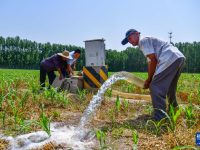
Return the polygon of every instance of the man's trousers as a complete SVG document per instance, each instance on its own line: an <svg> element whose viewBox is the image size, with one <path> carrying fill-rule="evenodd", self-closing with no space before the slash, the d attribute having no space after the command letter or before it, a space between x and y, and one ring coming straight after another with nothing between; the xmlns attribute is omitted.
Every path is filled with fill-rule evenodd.
<svg viewBox="0 0 200 150"><path fill-rule="evenodd" d="M179 106L178 105L176 98L176 94L177 84L179 78L185 62L185 58L181 57L182 58L179 58L174 62L167 68L163 71L157 75L155 75L149 86L152 100L153 107L155 110L154 118L159 120L166 117L166 115L161 111L157 109L160 109L166 112L166 95L168 98L169 106L171 103L175 107Z"/></svg>

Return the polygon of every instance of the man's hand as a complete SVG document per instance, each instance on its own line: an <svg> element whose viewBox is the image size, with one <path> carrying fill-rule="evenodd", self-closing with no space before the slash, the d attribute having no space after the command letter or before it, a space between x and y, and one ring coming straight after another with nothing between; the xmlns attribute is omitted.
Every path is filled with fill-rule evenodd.
<svg viewBox="0 0 200 150"><path fill-rule="evenodd" d="M143 87L143 89L148 89L149 87L149 85L151 81L150 79L147 79L144 84Z"/></svg>
<svg viewBox="0 0 200 150"><path fill-rule="evenodd" d="M77 70L75 69L77 68L73 67L73 71Z"/></svg>
<svg viewBox="0 0 200 150"><path fill-rule="evenodd" d="M60 80L64 79L63 78L63 75L61 73L59 79Z"/></svg>
<svg viewBox="0 0 200 150"><path fill-rule="evenodd" d="M72 76L76 76L76 74L74 73L72 73Z"/></svg>

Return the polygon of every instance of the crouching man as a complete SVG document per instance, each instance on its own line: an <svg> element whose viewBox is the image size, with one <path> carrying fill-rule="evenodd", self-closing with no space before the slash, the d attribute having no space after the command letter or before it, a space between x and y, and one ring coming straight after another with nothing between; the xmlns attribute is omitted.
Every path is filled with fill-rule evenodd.
<svg viewBox="0 0 200 150"><path fill-rule="evenodd" d="M49 85L53 85L52 84L56 76L54 71L58 71L60 75L59 79L60 81L63 77L63 74L61 73L61 69L63 69L67 70L67 65L66 60L69 59L73 59L71 58L73 57L69 56L69 52L65 50L65 51L61 52L63 53L58 53L50 57L43 60L40 65L40 85L41 87L45 87L46 74L48 75L49 81Z"/></svg>

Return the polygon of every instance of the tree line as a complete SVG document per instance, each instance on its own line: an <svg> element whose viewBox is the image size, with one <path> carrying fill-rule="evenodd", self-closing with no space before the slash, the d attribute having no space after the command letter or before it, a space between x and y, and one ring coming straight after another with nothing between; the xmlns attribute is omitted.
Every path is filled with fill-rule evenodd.
<svg viewBox="0 0 200 150"><path fill-rule="evenodd" d="M6 39L0 36L0 68L26 69L40 69L40 62L44 59L49 57L57 53L59 53L65 50L71 51L75 51L77 48L81 50L81 56L77 60L76 66L77 70L82 70L83 66L85 66L85 50L83 47L79 47L72 45L52 44L48 42L43 44L32 41L26 39L22 39L18 36L14 37L7 37ZM120 71L137 72L147 72L147 60L146 58L138 47L127 47L126 49L120 52L110 49L106 51L106 60L105 62L108 67L108 70L114 72ZM186 42L184 43L178 42L180 43L171 43L174 45L186 56L186 62L184 67L183 72L194 73L200 73L200 42L196 42L190 43Z"/></svg>

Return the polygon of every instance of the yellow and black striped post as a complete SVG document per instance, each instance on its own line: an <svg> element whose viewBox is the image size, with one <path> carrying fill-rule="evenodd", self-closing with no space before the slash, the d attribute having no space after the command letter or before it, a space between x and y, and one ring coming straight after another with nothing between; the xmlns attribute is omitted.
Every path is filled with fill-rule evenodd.
<svg viewBox="0 0 200 150"><path fill-rule="evenodd" d="M108 78L108 67L106 66L86 66L84 67L83 68L83 74L84 88L89 90L90 91L97 91L101 86Z"/></svg>

